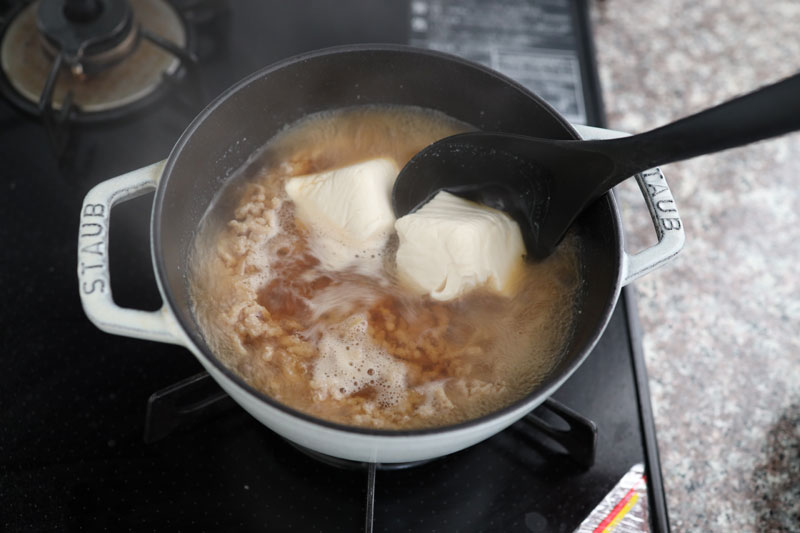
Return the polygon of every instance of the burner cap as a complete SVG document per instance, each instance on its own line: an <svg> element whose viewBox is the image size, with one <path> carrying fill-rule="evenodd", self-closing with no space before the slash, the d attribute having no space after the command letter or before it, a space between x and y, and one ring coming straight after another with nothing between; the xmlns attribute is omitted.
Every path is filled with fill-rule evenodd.
<svg viewBox="0 0 800 533"><path fill-rule="evenodd" d="M119 61L131 53L136 42L136 33L134 29L132 11L127 0L51 0L40 2L37 14L37 24L45 49L52 58L61 53L75 75L87 74L97 72Z"/></svg>

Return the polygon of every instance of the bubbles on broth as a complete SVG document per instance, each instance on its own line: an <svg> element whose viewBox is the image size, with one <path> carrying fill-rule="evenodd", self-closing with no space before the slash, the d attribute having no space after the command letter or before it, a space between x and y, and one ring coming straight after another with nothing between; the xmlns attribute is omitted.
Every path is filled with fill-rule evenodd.
<svg viewBox="0 0 800 533"><path fill-rule="evenodd" d="M345 166L372 158L389 157L401 168L416 152L439 138L473 129L436 111L400 106L366 106L329 111L307 117L280 132L227 184L204 217L190 260L190 282L194 313L210 348L221 360L255 388L293 408L321 418L350 425L385 428L417 428L450 424L486 414L523 397L555 367L570 336L580 284L577 237L571 234L546 261L526 263L515 296L507 298L480 288L450 302L438 302L414 293L397 280L394 262L397 240L393 234L380 250L344 246L340 253L350 258L335 269L320 262L315 230L299 220L283 186L288 178Z"/></svg>

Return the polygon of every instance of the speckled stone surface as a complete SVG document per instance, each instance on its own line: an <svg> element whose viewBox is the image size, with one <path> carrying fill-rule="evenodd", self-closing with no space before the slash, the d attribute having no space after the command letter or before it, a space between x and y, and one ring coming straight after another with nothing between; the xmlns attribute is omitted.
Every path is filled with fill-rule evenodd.
<svg viewBox="0 0 800 533"><path fill-rule="evenodd" d="M663 167L683 217L687 235L686 248L675 262L637 282L636 286L671 525L675 531L800 531L800 225L800 134ZM594 0L591 9L603 93L610 127L633 132L641 132L800 71L800 2L793 0L661 0L652 3L633 0ZM633 244L645 242L652 231L629 214L642 202L635 189L626 187L621 193Z"/></svg>

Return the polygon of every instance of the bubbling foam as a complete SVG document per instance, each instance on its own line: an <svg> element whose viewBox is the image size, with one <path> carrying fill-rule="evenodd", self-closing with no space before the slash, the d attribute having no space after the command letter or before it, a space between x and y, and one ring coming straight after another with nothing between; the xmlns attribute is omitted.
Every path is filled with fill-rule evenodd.
<svg viewBox="0 0 800 533"><path fill-rule="evenodd" d="M311 385L316 391L317 399L324 400L330 397L339 400L357 393L361 393L374 400L380 407L390 407L395 405L406 396L406 367L374 343L368 334L368 324L366 315L362 314L352 317L339 327L323 333L318 344L320 356L315 363Z"/></svg>

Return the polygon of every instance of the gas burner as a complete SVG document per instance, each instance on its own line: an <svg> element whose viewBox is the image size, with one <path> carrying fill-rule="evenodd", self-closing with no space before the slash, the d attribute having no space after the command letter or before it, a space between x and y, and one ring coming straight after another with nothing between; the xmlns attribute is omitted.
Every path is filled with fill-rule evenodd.
<svg viewBox="0 0 800 533"><path fill-rule="evenodd" d="M44 116L45 122L85 121L102 120L119 116L152 98L170 77L179 73L183 64L193 62L193 55L187 51L187 30L177 11L164 0L46 0L25 5L8 23L2 36L0 59L5 80L0 86L9 98L27 111Z"/></svg>
<svg viewBox="0 0 800 533"><path fill-rule="evenodd" d="M162 439L179 428L185 428L218 415L236 405L233 401L206 372L201 372L154 393L149 397L146 413L144 441L150 444ZM594 465L597 442L597 428L594 422L549 397L532 412L527 414L518 425L525 428L530 442L553 458L568 459L584 470ZM376 463L347 460L323 454L287 440L291 445L304 454L322 463L339 468L351 470L402 470L430 463L433 459L396 463Z"/></svg>
<svg viewBox="0 0 800 533"><path fill-rule="evenodd" d="M185 429L206 422L230 409L235 408L236 404L206 372L201 372L152 394L148 401L146 414L144 440L149 444L159 441L178 429ZM585 471L593 465L597 443L597 427L594 422L550 398L527 415L516 426L524 428L519 437L547 454L550 460L569 460ZM376 471L401 471L428 464L438 459L430 459L400 463L379 463L347 460L327 455L307 448L287 439L283 440L306 456L323 464L340 469L366 472L365 511L363 532L370 533L374 531L376 497Z"/></svg>

